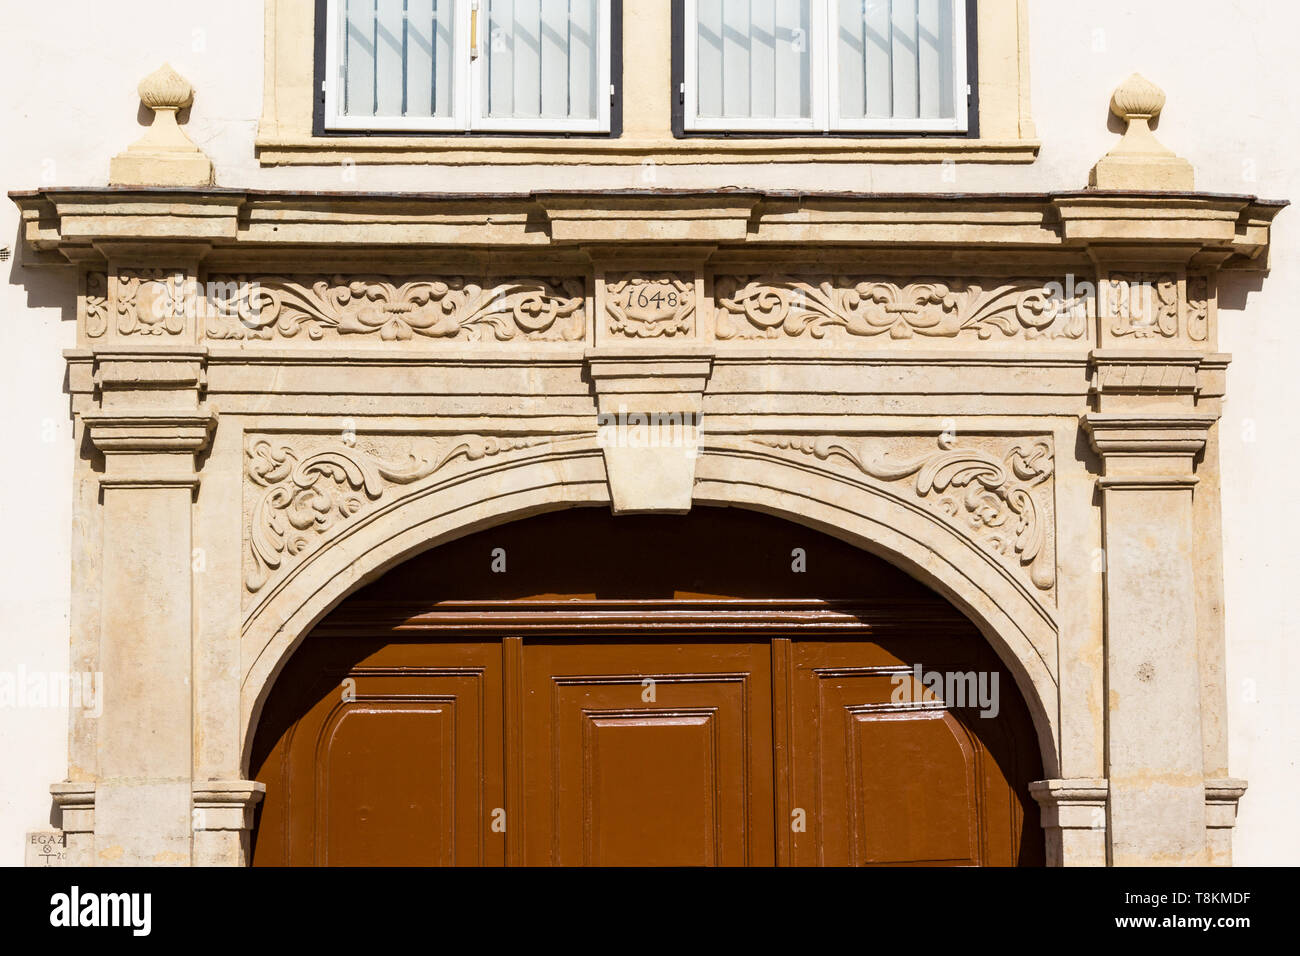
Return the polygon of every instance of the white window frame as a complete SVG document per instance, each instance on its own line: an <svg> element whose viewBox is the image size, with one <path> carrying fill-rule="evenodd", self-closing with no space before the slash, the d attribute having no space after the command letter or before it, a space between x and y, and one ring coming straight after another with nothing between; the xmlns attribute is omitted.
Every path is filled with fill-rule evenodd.
<svg viewBox="0 0 1300 956"><path fill-rule="evenodd" d="M611 126L611 101L615 93L611 73L611 0L597 0L597 76L596 117L592 119L520 118L485 116L488 101L486 89L488 24L485 0L455 0L453 25L455 31L453 101L451 115L440 117L345 116L340 114L343 79L338 25L343 12L342 0L327 0L324 85L324 128L329 131L362 131L461 132L470 131L543 133L609 133Z"/></svg>
<svg viewBox="0 0 1300 956"><path fill-rule="evenodd" d="M810 118L719 118L698 116L698 0L684 0L681 43L683 48L683 129L688 132L827 133L837 132L928 133L966 133L968 129L968 99L970 90L967 61L967 0L954 0L953 118L876 118L844 119L839 116L838 83L832 81L838 75L838 43L832 41L838 35L838 5L831 0L811 0L809 49L811 108Z"/></svg>

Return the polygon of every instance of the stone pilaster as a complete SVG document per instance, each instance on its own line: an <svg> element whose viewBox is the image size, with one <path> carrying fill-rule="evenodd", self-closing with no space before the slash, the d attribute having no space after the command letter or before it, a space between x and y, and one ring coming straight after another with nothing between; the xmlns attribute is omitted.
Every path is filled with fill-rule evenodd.
<svg viewBox="0 0 1300 956"><path fill-rule="evenodd" d="M82 417L93 444L105 457L99 492L102 511L101 588L115 599L103 605L99 665L104 677L104 699L99 731L99 767L94 799L94 857L96 865L186 865L191 862L192 688L193 599L192 594L192 507L199 482L194 456L207 446L215 416L198 401L204 366L199 353L161 351L119 352L97 356L96 376L101 392L100 410Z"/></svg>
<svg viewBox="0 0 1300 956"><path fill-rule="evenodd" d="M1106 779L1078 778L1074 779L1049 779L1030 783L1030 792L1039 805L1046 843L1046 861L1049 866L1105 866L1107 861L1106 832L1106 816L1108 784Z"/></svg>
<svg viewBox="0 0 1300 956"><path fill-rule="evenodd" d="M1113 865L1190 865L1207 863L1203 745L1201 737L1201 695L1197 641L1194 528L1192 505L1194 458L1203 448L1215 415L1162 407L1144 414L1135 410L1089 413L1083 422L1102 461L1101 495L1105 568L1105 619L1110 860Z"/></svg>

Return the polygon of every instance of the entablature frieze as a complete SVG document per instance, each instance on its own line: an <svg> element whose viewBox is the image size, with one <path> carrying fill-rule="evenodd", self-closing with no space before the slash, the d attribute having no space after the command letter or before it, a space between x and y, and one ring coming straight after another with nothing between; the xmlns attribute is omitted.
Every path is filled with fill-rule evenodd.
<svg viewBox="0 0 1300 956"><path fill-rule="evenodd" d="M239 346L249 354L265 349L394 353L435 348L464 361L486 348L649 347L707 348L721 354L754 346L824 353L941 348L985 353L1154 348L1213 352L1217 342L1217 272L1266 268L1269 223L1283 205L1240 195L1090 192L1005 195L802 194L725 190L710 192L636 191L472 195L283 193L221 189L120 189L17 192L29 258L79 267L78 345L90 348Z"/></svg>

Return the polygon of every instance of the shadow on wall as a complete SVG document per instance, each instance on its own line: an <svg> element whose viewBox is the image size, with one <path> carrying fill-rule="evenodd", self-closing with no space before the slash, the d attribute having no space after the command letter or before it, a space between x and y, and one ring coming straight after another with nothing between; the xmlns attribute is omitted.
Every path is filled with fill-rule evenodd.
<svg viewBox="0 0 1300 956"><path fill-rule="evenodd" d="M1259 272L1220 272L1218 276L1218 301L1220 310L1239 311L1246 311L1249 294L1260 291L1270 270Z"/></svg>
<svg viewBox="0 0 1300 956"><path fill-rule="evenodd" d="M22 240L23 226L21 221L17 224L11 246L13 256L9 273L9 284L23 288L27 295L25 306L28 310L55 309L60 310L60 321L75 324L77 313L77 282L68 278L76 270L72 264L47 265L43 263L33 266L26 260L30 253ZM71 403L68 370L64 365L62 387L64 394L69 396L68 414L71 419ZM11 316L8 321L22 321L22 316Z"/></svg>

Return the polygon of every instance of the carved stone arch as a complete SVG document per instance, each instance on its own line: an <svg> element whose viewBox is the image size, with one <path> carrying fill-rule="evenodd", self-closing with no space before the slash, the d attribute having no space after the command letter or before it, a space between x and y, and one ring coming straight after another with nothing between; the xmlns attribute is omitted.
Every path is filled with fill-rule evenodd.
<svg viewBox="0 0 1300 956"><path fill-rule="evenodd" d="M750 508L831 534L894 564L946 597L974 622L1014 676L1034 721L1046 774L1055 775L1059 767L1057 686L1055 678L1056 626L1050 615L998 561L934 511L916 507L901 495L821 466L783 460L779 455L710 446L698 461L694 503ZM245 772L260 711L280 670L312 627L346 596L417 553L482 529L549 511L581 505L609 505L610 495L601 451L592 437L534 450L442 481L416 487L378 508L358 516L296 564L262 596L245 621L242 638L241 732Z"/></svg>

